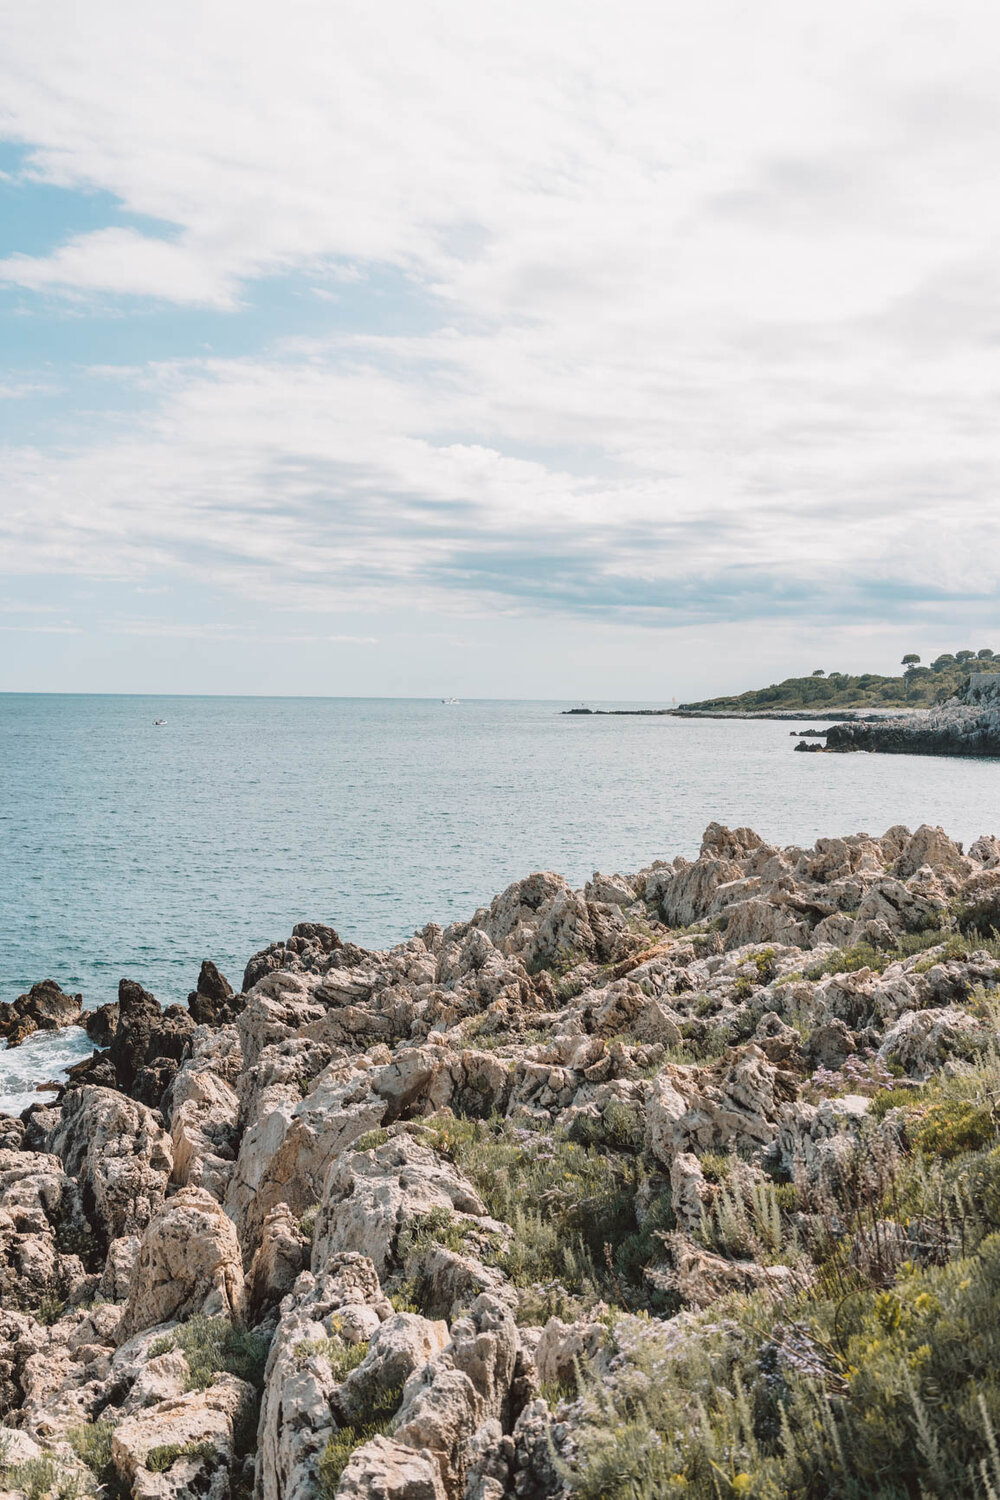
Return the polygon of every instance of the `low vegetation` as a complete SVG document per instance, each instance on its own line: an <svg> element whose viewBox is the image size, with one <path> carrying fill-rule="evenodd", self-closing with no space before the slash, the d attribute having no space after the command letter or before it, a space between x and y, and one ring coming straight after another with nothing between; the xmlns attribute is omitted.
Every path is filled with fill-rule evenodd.
<svg viewBox="0 0 1000 1500"><path fill-rule="evenodd" d="M873 1101L872 1119L837 1181L808 1196L794 1189L756 1184L749 1194L732 1186L728 1158L703 1158L705 1176L723 1184L700 1236L719 1255L781 1261L797 1270L779 1297L774 1288L726 1298L684 1325L624 1316L614 1325L618 1354L601 1374L586 1375L575 1397L557 1393L558 1410L572 1423L577 1453L566 1474L580 1500L655 1500L672 1494L694 1500L844 1497L852 1500L997 1500L1000 1483L1000 1059L994 1053L912 1090L885 1091Z"/></svg>
<svg viewBox="0 0 1000 1500"><path fill-rule="evenodd" d="M165 1473L180 1459L193 1459L201 1461L211 1461L216 1457L215 1451L209 1442L189 1442L182 1444L177 1443L160 1445L149 1450L144 1466L154 1473Z"/></svg>
<svg viewBox="0 0 1000 1500"><path fill-rule="evenodd" d="M945 701L957 693L972 671L1000 671L1000 658L985 648L978 653L970 650L942 654L928 665L921 665L917 656L907 663L903 675L887 676L871 673L852 675L845 673L816 671L807 676L790 678L762 689L680 705L684 710L752 712L865 708L869 709L928 707Z"/></svg>
<svg viewBox="0 0 1000 1500"><path fill-rule="evenodd" d="M608 1110L607 1133L602 1147L584 1145L560 1132L545 1131L497 1119L486 1121L455 1119L431 1129L432 1142L475 1183L491 1215L511 1226L512 1235L494 1248L493 1259L521 1291L522 1313L529 1322L572 1309L568 1304L590 1305L602 1298L629 1307L667 1311L677 1300L651 1287L642 1274L646 1266L663 1258L661 1234L674 1226L667 1180L654 1179L637 1153L636 1123L625 1106ZM639 1193L648 1201L641 1226L635 1211Z"/></svg>
<svg viewBox="0 0 1000 1500"><path fill-rule="evenodd" d="M206 1389L221 1372L233 1374L260 1389L263 1383L263 1374L268 1345L262 1337L235 1326L225 1318L196 1315L169 1333L154 1341L150 1348L150 1356L155 1357L177 1347L184 1354L189 1372L186 1383L187 1390Z"/></svg>
<svg viewBox="0 0 1000 1500"><path fill-rule="evenodd" d="M381 1402L370 1414L370 1419L364 1423L348 1424L337 1429L328 1440L320 1457L318 1468L318 1500L335 1500L342 1474L355 1450L375 1436L386 1435L391 1432L394 1418L402 1396L402 1384L384 1393Z"/></svg>

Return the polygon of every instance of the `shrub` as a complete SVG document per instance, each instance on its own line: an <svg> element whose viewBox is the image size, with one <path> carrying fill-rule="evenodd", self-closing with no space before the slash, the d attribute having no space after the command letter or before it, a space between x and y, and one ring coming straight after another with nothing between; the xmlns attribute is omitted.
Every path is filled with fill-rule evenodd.
<svg viewBox="0 0 1000 1500"><path fill-rule="evenodd" d="M995 1140L997 1133L992 1113L983 1105L968 1099L946 1099L930 1105L909 1124L908 1133L915 1147L926 1154L948 1160L965 1153L979 1151Z"/></svg>
<svg viewBox="0 0 1000 1500"><path fill-rule="evenodd" d="M261 1389L269 1342L260 1336L234 1326L225 1317L209 1317L199 1313L176 1329L151 1343L149 1350L151 1358L178 1347L184 1354L189 1370L186 1386L187 1390L206 1389L218 1373L231 1373Z"/></svg>
<svg viewBox="0 0 1000 1500"><path fill-rule="evenodd" d="M217 1457L216 1452L209 1442L192 1442L182 1444L163 1444L150 1449L146 1456L145 1467L156 1474L168 1471L180 1458L190 1458L206 1461L212 1461Z"/></svg>
<svg viewBox="0 0 1000 1500"><path fill-rule="evenodd" d="M799 1299L792 1320L764 1296L729 1300L726 1319L705 1315L687 1335L662 1324L635 1341L613 1379L585 1382L572 1478L581 1500L647 1500L676 1494L710 1500L742 1494L769 1500L835 1495L850 1500L900 1500L927 1495L972 1500L987 1493L982 1480L1000 1424L1000 1235L985 1240L978 1256L919 1271L908 1268L891 1290L867 1289L846 1300Z"/></svg>
<svg viewBox="0 0 1000 1500"><path fill-rule="evenodd" d="M112 1460L112 1445L115 1423L108 1419L100 1419L93 1422L81 1424L68 1430L66 1436L73 1450L94 1474L100 1486L102 1495L115 1500L128 1492L128 1486L123 1483L118 1475Z"/></svg>
<svg viewBox="0 0 1000 1500"><path fill-rule="evenodd" d="M385 1144L389 1139L388 1131L383 1128L379 1127L365 1132L352 1143L351 1150L360 1152L375 1149Z"/></svg>
<svg viewBox="0 0 1000 1500"><path fill-rule="evenodd" d="M80 1475L64 1471L52 1456L43 1455L2 1470L2 1482L9 1488L22 1491L27 1500L78 1500L82 1493Z"/></svg>
<svg viewBox="0 0 1000 1500"><path fill-rule="evenodd" d="M53 1292L46 1292L40 1298L35 1316L40 1323L47 1326L53 1325L61 1318L67 1307L66 1301Z"/></svg>
<svg viewBox="0 0 1000 1500"><path fill-rule="evenodd" d="M337 1382L342 1382L352 1370L358 1367L367 1355L369 1346L368 1341L362 1341L353 1345L345 1343L338 1335L332 1337L316 1340L304 1340L295 1346L295 1355L301 1358L320 1357L326 1359Z"/></svg>
<svg viewBox="0 0 1000 1500"><path fill-rule="evenodd" d="M483 1122L464 1119L431 1126L430 1141L459 1164L482 1195L491 1215L509 1224L515 1232L507 1248L497 1253L496 1260L521 1290L560 1283L560 1293L592 1301L600 1297L630 1306L672 1306L665 1294L652 1291L641 1274L644 1266L663 1257L657 1232L674 1224L668 1195L659 1195L640 1227L636 1214L636 1194L645 1172L635 1155L584 1146L563 1134L495 1119ZM621 1137L632 1139L632 1131L623 1118Z"/></svg>
<svg viewBox="0 0 1000 1500"><path fill-rule="evenodd" d="M313 1239L320 1208L319 1202L308 1206L299 1219L298 1227L301 1234L311 1243ZM358 1149L356 1142L354 1149Z"/></svg>
<svg viewBox="0 0 1000 1500"><path fill-rule="evenodd" d="M318 1500L335 1500L341 1476L355 1449L376 1436L388 1434L391 1430L394 1416L402 1395L402 1384L384 1393L381 1403L371 1411L369 1422L348 1424L334 1431L320 1456L318 1467Z"/></svg>

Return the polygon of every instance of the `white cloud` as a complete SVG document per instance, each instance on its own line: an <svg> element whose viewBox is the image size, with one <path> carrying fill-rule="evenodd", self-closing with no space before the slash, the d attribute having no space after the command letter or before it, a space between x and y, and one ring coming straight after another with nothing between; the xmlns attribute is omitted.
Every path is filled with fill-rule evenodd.
<svg viewBox="0 0 1000 1500"><path fill-rule="evenodd" d="M831 9L778 0L763 12L733 0L698 5L460 4L130 4L9 7L0 64L7 133L31 146L31 172L68 187L107 189L131 212L164 221L171 237L119 226L75 237L45 256L8 255L0 277L31 291L131 295L234 308L253 277L295 270L345 301L366 295L366 277L395 266L442 312L434 334L298 345L257 360L201 361L145 372L161 391L152 419L68 453L12 449L0 530L11 569L132 579L179 572L275 605L317 608L448 598L454 607L600 609L654 619L848 609L856 596L887 612L942 594L990 594L1000 582L996 423L998 288L993 249L1000 222L994 184L1000 125L995 79L1000 23L986 4L847 3Z"/></svg>

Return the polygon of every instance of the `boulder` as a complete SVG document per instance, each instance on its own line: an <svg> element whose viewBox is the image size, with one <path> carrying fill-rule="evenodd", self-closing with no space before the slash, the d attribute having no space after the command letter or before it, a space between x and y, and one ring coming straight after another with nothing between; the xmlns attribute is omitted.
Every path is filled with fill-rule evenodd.
<svg viewBox="0 0 1000 1500"><path fill-rule="evenodd" d="M758 1047L748 1044L705 1068L669 1066L652 1082L647 1109L646 1147L669 1169L679 1152L731 1150L751 1153L769 1145L778 1135L781 1101L788 1093L787 1076L773 1066Z"/></svg>
<svg viewBox="0 0 1000 1500"><path fill-rule="evenodd" d="M240 1319L244 1304L244 1281L241 1257L235 1227L216 1201L203 1189L184 1187L161 1208L142 1236L137 1264L118 1339L123 1342L141 1330L198 1313Z"/></svg>
<svg viewBox="0 0 1000 1500"><path fill-rule="evenodd" d="M472 1185L436 1153L403 1132L375 1149L348 1153L331 1164L323 1189L312 1254L312 1270L319 1274L332 1254L349 1249L370 1257L380 1277L395 1260L397 1239L404 1226L435 1210L485 1218L486 1209Z"/></svg>
<svg viewBox="0 0 1000 1500"><path fill-rule="evenodd" d="M517 1328L509 1308L492 1297L482 1296L474 1302L467 1317L457 1320L451 1329L452 1343L407 1382L394 1430L395 1441L417 1450L430 1450L438 1465L445 1493L454 1500L462 1495L473 1435L485 1420L504 1418L518 1347Z"/></svg>
<svg viewBox="0 0 1000 1500"><path fill-rule="evenodd" d="M337 1491L338 1500L449 1500L437 1463L429 1451L418 1452L390 1437L377 1436L353 1451L339 1483Z"/></svg>
<svg viewBox="0 0 1000 1500"><path fill-rule="evenodd" d="M132 1090L140 1073L161 1059L179 1065L195 1027L193 1018L179 1006L169 1006L164 1010L154 996L132 981L123 978L119 984L118 1006L119 1010L118 1023L110 1045L110 1057L122 1088L128 1092ZM162 1068L146 1078L146 1090L154 1090L158 1076L163 1079L160 1096L177 1069Z"/></svg>
<svg viewBox="0 0 1000 1500"><path fill-rule="evenodd" d="M986 1038L982 1024L966 1011L951 1007L905 1012L887 1032L879 1048L879 1055L887 1064L901 1066L910 1076L925 1077L938 1068L959 1045Z"/></svg>
<svg viewBox="0 0 1000 1500"><path fill-rule="evenodd" d="M368 1339L392 1310L384 1298L372 1262L362 1255L346 1254L331 1257L326 1272L316 1277L304 1271L282 1304L279 1322L269 1351L258 1436L257 1500L314 1500L317 1491L319 1459L335 1425L333 1401L342 1382L325 1351L328 1340Z"/></svg>
<svg viewBox="0 0 1000 1500"><path fill-rule="evenodd" d="M182 1065L175 1078L171 1091L170 1129L173 1146L173 1180L179 1184L203 1187L221 1201L225 1196L234 1168L239 1103L237 1093L203 1060L190 1060Z"/></svg>
<svg viewBox="0 0 1000 1500"><path fill-rule="evenodd" d="M82 996L65 994L53 980L44 980L32 986L28 992L18 997L11 1003L0 1003L0 1037L5 1037L10 1047L16 1046L28 1036L38 1030L49 1031L79 1023L82 1012Z"/></svg>
<svg viewBox="0 0 1000 1500"><path fill-rule="evenodd" d="M228 981L211 960L203 960L196 988L188 997L188 1009L195 1023L214 1026L232 1022L245 1006L245 995L235 995Z"/></svg>
<svg viewBox="0 0 1000 1500"><path fill-rule="evenodd" d="M252 1410L254 1396L253 1387L231 1375L220 1375L208 1389L161 1400L125 1418L115 1426L112 1442L112 1459L120 1477L131 1485L132 1500L186 1500L195 1494L203 1500L228 1500L230 1493L230 1470L234 1457L236 1432L244 1415Z"/></svg>
<svg viewBox="0 0 1000 1500"><path fill-rule="evenodd" d="M86 1211L93 1216L105 1242L144 1230L163 1200L173 1162L170 1138L149 1109L109 1089L88 1086L67 1091L63 1100L60 1121L48 1137L48 1149L60 1157L68 1174L80 1180Z"/></svg>
<svg viewBox="0 0 1000 1500"><path fill-rule="evenodd" d="M89 1011L84 1014L83 1021L88 1037L101 1049L109 1048L114 1038L118 1023L119 1007L117 1002L105 1004L93 1011Z"/></svg>

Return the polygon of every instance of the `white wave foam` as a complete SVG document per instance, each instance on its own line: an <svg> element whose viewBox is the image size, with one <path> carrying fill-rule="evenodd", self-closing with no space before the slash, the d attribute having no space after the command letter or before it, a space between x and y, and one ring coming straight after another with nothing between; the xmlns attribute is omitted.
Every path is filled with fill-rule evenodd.
<svg viewBox="0 0 1000 1500"><path fill-rule="evenodd" d="M93 1045L81 1026L71 1026L56 1032L37 1032L15 1048L4 1048L0 1053L0 1114L16 1115L33 1103L44 1101L47 1095L37 1091L39 1083L64 1078L69 1067L92 1054Z"/></svg>

